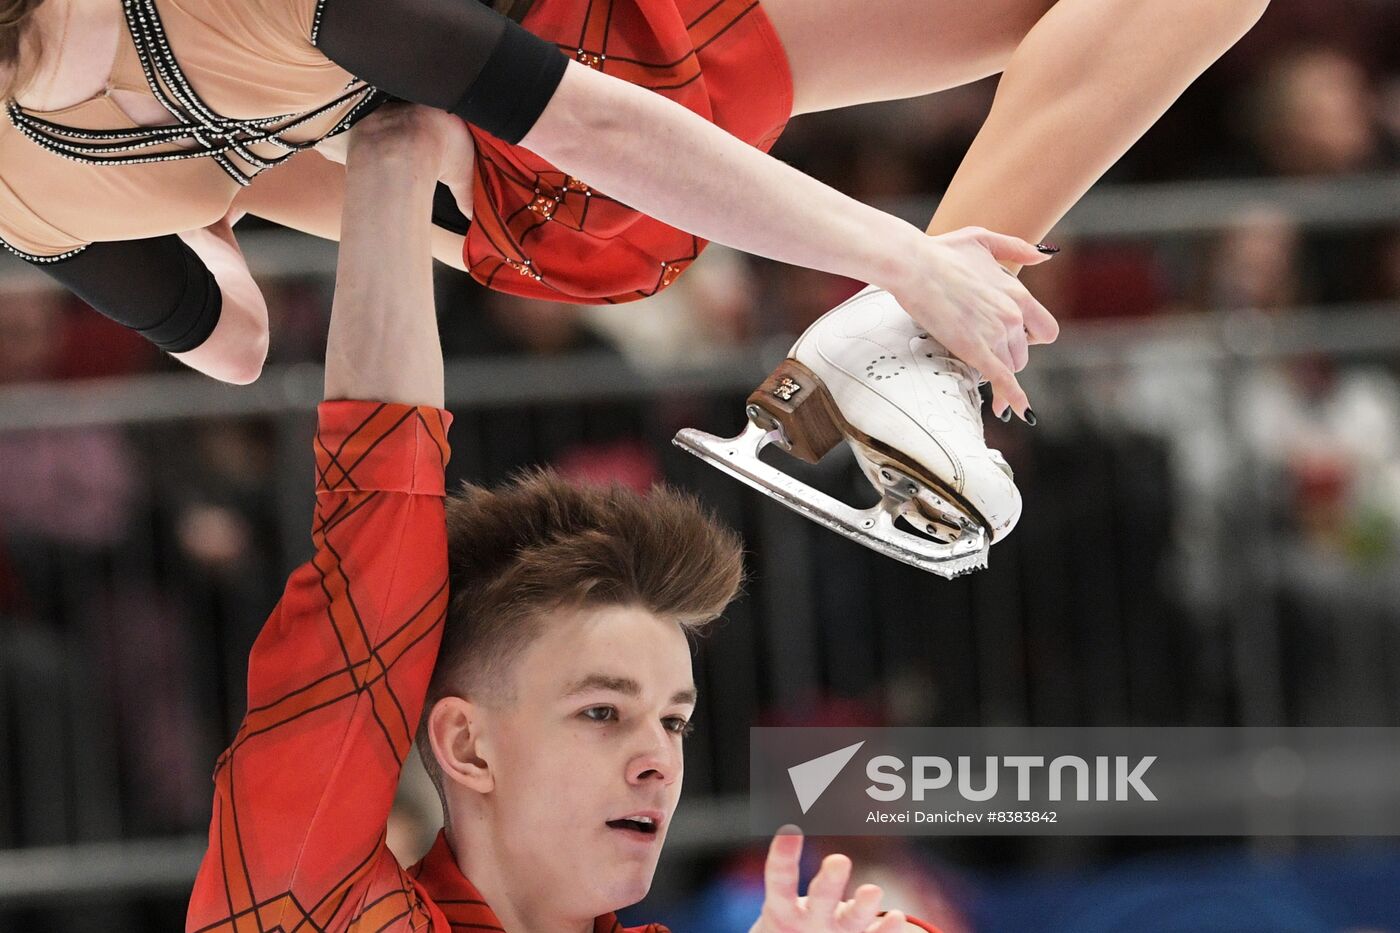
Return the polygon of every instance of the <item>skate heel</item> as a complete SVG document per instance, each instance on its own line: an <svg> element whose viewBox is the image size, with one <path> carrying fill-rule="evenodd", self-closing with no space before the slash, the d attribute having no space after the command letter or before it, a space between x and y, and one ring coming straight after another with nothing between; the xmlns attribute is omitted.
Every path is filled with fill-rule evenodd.
<svg viewBox="0 0 1400 933"><path fill-rule="evenodd" d="M780 446L793 455L813 465L843 439L840 414L827 388L811 370L792 359L785 359L749 397L746 404L746 413L752 422L767 430L777 429L781 435Z"/></svg>

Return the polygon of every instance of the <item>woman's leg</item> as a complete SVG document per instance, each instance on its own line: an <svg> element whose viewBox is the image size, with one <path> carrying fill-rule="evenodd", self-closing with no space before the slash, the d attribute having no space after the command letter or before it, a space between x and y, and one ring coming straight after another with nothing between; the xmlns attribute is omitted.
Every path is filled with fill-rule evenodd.
<svg viewBox="0 0 1400 933"><path fill-rule="evenodd" d="M864 102L924 94L1004 71L991 112L939 206L928 232L938 233L978 225L1037 242L1209 64L1238 40L1262 14L1268 0L1177 0L1171 4L1135 0L1061 0L1047 10L1047 0L882 0L761 0L786 49L793 71L798 114Z"/></svg>
<svg viewBox="0 0 1400 933"><path fill-rule="evenodd" d="M794 114L826 110L868 102L920 96L974 81L1003 71L1017 46L1055 0L880 0L761 0L763 9L780 37L794 77Z"/></svg>
<svg viewBox="0 0 1400 933"><path fill-rule="evenodd" d="M1039 242L1082 195L1155 122L1197 76L1245 34L1263 12L1268 0L1178 0L1169 4L1134 0L1061 0L1028 33L1007 64L990 113L943 198L928 229L935 234L974 224Z"/></svg>

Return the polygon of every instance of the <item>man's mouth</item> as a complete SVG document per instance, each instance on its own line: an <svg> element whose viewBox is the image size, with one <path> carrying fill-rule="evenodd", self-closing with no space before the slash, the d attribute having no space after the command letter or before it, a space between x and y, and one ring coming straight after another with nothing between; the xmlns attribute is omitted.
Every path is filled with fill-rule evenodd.
<svg viewBox="0 0 1400 933"><path fill-rule="evenodd" d="M607 821L607 825L611 828L628 832L640 834L646 836L653 836L658 832L660 825L660 818L656 814L634 814L624 818Z"/></svg>

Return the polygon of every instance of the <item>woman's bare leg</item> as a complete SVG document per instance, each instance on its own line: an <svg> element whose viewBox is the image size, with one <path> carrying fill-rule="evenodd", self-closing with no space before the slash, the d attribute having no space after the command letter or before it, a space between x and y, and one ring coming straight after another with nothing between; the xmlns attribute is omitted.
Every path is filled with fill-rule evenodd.
<svg viewBox="0 0 1400 933"><path fill-rule="evenodd" d="M1115 161L1156 121L1194 79L1250 29L1265 9L1268 0L1178 0L1169 4L1134 0L1062 0L1029 31L1008 62L990 113L943 198L928 229L937 234L973 224L1038 241Z"/></svg>
<svg viewBox="0 0 1400 933"><path fill-rule="evenodd" d="M928 227L931 234L977 225L1037 242L1209 64L1238 40L1262 14L1268 0L1178 0L1168 3L1122 0L984 0L881 0L761 0L788 53L794 74L796 113L929 93L1004 71L992 109Z"/></svg>
<svg viewBox="0 0 1400 933"><path fill-rule="evenodd" d="M795 115L870 102L920 96L975 81L1003 70L1017 46L1055 0L844 0L762 0L762 7L782 40L793 74Z"/></svg>

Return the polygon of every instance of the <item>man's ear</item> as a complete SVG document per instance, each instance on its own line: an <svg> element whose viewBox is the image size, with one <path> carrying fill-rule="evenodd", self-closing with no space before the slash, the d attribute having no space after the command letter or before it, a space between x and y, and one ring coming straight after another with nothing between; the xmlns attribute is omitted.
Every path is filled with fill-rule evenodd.
<svg viewBox="0 0 1400 933"><path fill-rule="evenodd" d="M479 793L489 793L494 787L494 775L487 760L483 756L485 752L482 741L481 707L464 698L450 696L439 699L430 712L427 725L431 747L444 780Z"/></svg>

